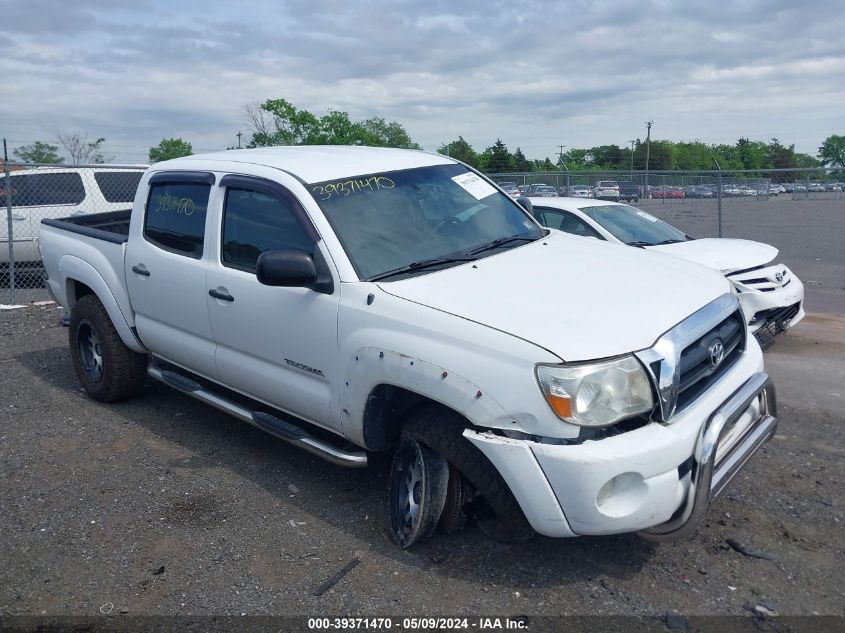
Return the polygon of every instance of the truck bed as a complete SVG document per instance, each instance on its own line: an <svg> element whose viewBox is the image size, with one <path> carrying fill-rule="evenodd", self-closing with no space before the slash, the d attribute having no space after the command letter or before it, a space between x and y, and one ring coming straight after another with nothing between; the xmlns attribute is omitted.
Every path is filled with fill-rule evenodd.
<svg viewBox="0 0 845 633"><path fill-rule="evenodd" d="M128 238L131 209L117 211L82 215L56 219L42 219L42 224L63 230L98 239L120 244L125 243Z"/></svg>
<svg viewBox="0 0 845 633"><path fill-rule="evenodd" d="M126 286L124 267L125 249L128 242L131 210L41 220L39 243L47 283L51 293L60 305L70 307L75 300L79 284L87 286L99 297L109 311L112 319L128 329L134 326L133 314ZM131 340L131 333L126 336Z"/></svg>

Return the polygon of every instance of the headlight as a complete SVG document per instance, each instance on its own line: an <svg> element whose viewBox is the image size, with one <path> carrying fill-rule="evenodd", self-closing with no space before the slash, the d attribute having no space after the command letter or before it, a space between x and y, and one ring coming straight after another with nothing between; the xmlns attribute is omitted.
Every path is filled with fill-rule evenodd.
<svg viewBox="0 0 845 633"><path fill-rule="evenodd" d="M649 380L641 364L632 355L619 359L591 364L571 366L561 365L537 365L537 379L545 397L553 411L563 420L582 426L598 427L606 426L627 418L650 411L654 405Z"/></svg>

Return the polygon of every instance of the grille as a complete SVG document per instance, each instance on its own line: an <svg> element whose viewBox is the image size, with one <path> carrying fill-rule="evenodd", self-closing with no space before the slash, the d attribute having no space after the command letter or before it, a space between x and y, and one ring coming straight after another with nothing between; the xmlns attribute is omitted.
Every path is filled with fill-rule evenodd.
<svg viewBox="0 0 845 633"><path fill-rule="evenodd" d="M737 311L733 313L715 327L683 349L679 363L679 377L677 411L681 410L693 402L701 395L737 362L745 348L746 325L741 312ZM718 340L722 342L724 351L723 360L714 366L711 357L710 347Z"/></svg>
<svg viewBox="0 0 845 633"><path fill-rule="evenodd" d="M757 290L761 292L770 292L786 286L790 283L789 273L785 270L775 270L779 267L767 267L763 274L769 275L764 277L752 277L742 278L738 275L761 269L749 269L728 275L730 279L741 285L740 292L743 288ZM776 276L777 272L782 272L783 276L779 282Z"/></svg>

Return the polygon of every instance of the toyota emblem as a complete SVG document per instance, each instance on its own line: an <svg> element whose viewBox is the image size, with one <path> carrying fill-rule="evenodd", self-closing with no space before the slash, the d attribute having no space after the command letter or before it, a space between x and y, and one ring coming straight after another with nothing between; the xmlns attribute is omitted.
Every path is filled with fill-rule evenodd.
<svg viewBox="0 0 845 633"><path fill-rule="evenodd" d="M716 339L709 345L708 350L711 366L714 368L718 367L724 359L724 345L722 339Z"/></svg>
<svg viewBox="0 0 845 633"><path fill-rule="evenodd" d="M782 282L784 278L784 273L782 272L776 272L775 274L775 278L778 283Z"/></svg>

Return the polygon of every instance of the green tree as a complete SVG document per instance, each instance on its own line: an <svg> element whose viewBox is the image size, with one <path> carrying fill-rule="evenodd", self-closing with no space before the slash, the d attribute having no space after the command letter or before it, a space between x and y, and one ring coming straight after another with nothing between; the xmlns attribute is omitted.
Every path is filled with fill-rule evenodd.
<svg viewBox="0 0 845 633"><path fill-rule="evenodd" d="M313 138L320 135L320 123L315 115L305 110L300 110L285 99L270 99L260 104L249 104L244 108L248 123L252 129L252 137L247 147L257 147L277 145L295 145L305 143L307 138Z"/></svg>
<svg viewBox="0 0 845 633"><path fill-rule="evenodd" d="M518 146L513 155L515 166L516 171L525 172L530 171L532 167L532 163L526 158L520 147Z"/></svg>
<svg viewBox="0 0 845 633"><path fill-rule="evenodd" d="M845 168L845 136L841 135L831 135L824 140L818 151L818 156L823 166L830 167Z"/></svg>
<svg viewBox="0 0 845 633"><path fill-rule="evenodd" d="M509 151L506 145L499 138L493 145L485 150L486 158L486 170L492 173L513 171L515 168L515 161L513 156Z"/></svg>
<svg viewBox="0 0 845 633"><path fill-rule="evenodd" d="M61 164L62 160L57 153L58 146L36 140L33 144L21 146L15 149L13 153L17 158L23 162L30 163L53 164Z"/></svg>
<svg viewBox="0 0 845 633"><path fill-rule="evenodd" d="M311 145L364 145L368 135L361 125L352 121L349 117L348 113L340 111L330 111L316 122L318 124L301 140L302 144Z"/></svg>
<svg viewBox="0 0 845 633"><path fill-rule="evenodd" d="M714 147L697 140L696 141L676 143L676 165L678 169L686 170L703 169L713 169Z"/></svg>
<svg viewBox="0 0 845 633"><path fill-rule="evenodd" d="M461 136L456 140L439 147L437 152L441 154L447 155L475 168L480 168L480 160L479 156L469 143Z"/></svg>
<svg viewBox="0 0 845 633"><path fill-rule="evenodd" d="M149 148L149 160L153 163L180 157L193 155L192 144L180 138L171 138L169 139L162 139L158 146Z"/></svg>
<svg viewBox="0 0 845 633"><path fill-rule="evenodd" d="M372 117L361 122L360 125L366 134L365 145L412 149L420 149L419 145L413 141L408 133L402 125L396 121L386 122L383 118L377 117Z"/></svg>
<svg viewBox="0 0 845 633"><path fill-rule="evenodd" d="M616 145L604 145L591 148L590 153L593 159L593 164L608 169L616 169L628 166L630 158L629 152Z"/></svg>

